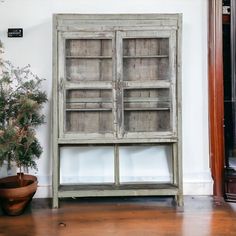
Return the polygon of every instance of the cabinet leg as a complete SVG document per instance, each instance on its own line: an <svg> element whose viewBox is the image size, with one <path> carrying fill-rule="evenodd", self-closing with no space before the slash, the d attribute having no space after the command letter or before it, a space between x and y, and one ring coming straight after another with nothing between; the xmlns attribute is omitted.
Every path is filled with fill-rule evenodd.
<svg viewBox="0 0 236 236"><path fill-rule="evenodd" d="M59 200L57 196L54 196L52 200L53 200L52 205L53 208L59 208Z"/></svg>
<svg viewBox="0 0 236 236"><path fill-rule="evenodd" d="M183 210L184 202L183 195L181 194L175 196L175 201L177 209L177 210L182 212Z"/></svg>

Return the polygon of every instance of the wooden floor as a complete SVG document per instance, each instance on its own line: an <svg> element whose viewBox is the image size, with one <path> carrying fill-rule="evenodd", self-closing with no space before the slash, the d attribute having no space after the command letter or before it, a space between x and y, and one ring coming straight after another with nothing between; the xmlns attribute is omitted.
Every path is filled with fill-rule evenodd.
<svg viewBox="0 0 236 236"><path fill-rule="evenodd" d="M109 235L120 236L157 236L161 235L172 236L182 235L187 236L225 236L236 235L236 203L226 203L222 205L215 205L211 197L185 197L185 205L183 211L179 211L175 207L171 205L171 199L166 198L144 197L140 198L118 198L67 200L61 201L60 209L54 210L51 209L48 201L44 200L34 199L29 207L23 215L15 217L8 217L0 213L0 236L84 236L105 236Z"/></svg>

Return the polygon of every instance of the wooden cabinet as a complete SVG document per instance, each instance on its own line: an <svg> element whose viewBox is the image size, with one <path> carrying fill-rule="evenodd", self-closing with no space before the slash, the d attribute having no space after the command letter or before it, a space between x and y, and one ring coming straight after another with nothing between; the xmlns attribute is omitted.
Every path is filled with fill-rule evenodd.
<svg viewBox="0 0 236 236"><path fill-rule="evenodd" d="M181 150L181 20L181 14L164 15L160 14L122 15L65 15L54 15L54 54L53 111L53 206L58 208L58 198L73 196L107 196L140 195L172 195L178 197L178 204L182 206L182 173ZM61 185L59 179L60 147L74 145L92 145L108 144L114 148L114 184L103 186L78 185L65 186ZM170 183L161 184L136 183L135 186L120 183L119 151L120 145L163 145L171 149L172 179Z"/></svg>

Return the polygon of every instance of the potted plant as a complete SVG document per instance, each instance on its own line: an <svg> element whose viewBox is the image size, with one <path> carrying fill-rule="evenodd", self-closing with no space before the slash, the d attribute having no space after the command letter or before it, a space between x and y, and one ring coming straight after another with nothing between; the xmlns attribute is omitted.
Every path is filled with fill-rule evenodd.
<svg viewBox="0 0 236 236"><path fill-rule="evenodd" d="M0 165L5 161L7 161L9 166L13 163L18 167L19 173L15 176L11 176L0 179L0 200L4 212L10 215L18 215L23 212L27 204L32 198L37 188L37 177L30 175L22 173L29 168L37 169L36 161L40 156L42 152L42 148L36 136L36 128L40 125L44 123L44 115L41 114L43 104L47 102L47 96L45 92L41 90L41 84L43 80L31 72L29 65L22 68L13 66L11 62L1 60L0 63L0 119ZM0 43L1 53L2 51L2 46Z"/></svg>

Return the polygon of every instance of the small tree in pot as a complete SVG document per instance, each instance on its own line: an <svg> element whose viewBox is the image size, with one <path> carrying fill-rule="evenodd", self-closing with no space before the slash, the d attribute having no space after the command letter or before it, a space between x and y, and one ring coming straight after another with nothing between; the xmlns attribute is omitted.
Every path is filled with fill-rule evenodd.
<svg viewBox="0 0 236 236"><path fill-rule="evenodd" d="M35 160L39 158L42 152L42 148L36 136L35 128L44 123L44 115L41 114L43 104L47 102L47 96L45 92L41 90L41 84L43 80L31 72L29 65L23 68L15 67L8 61L1 60L0 83L0 165L7 160L9 167L11 163L15 163L20 171L17 176L13 176L0 179L0 196L4 211L10 215L16 215L22 213L26 205L31 199L36 190L37 185L37 181L36 177L29 175L24 175L23 170L30 168L38 169L37 168ZM16 193L16 205L14 205L13 195L11 195ZM24 200L19 204L19 199ZM8 199L10 196L11 200Z"/></svg>

